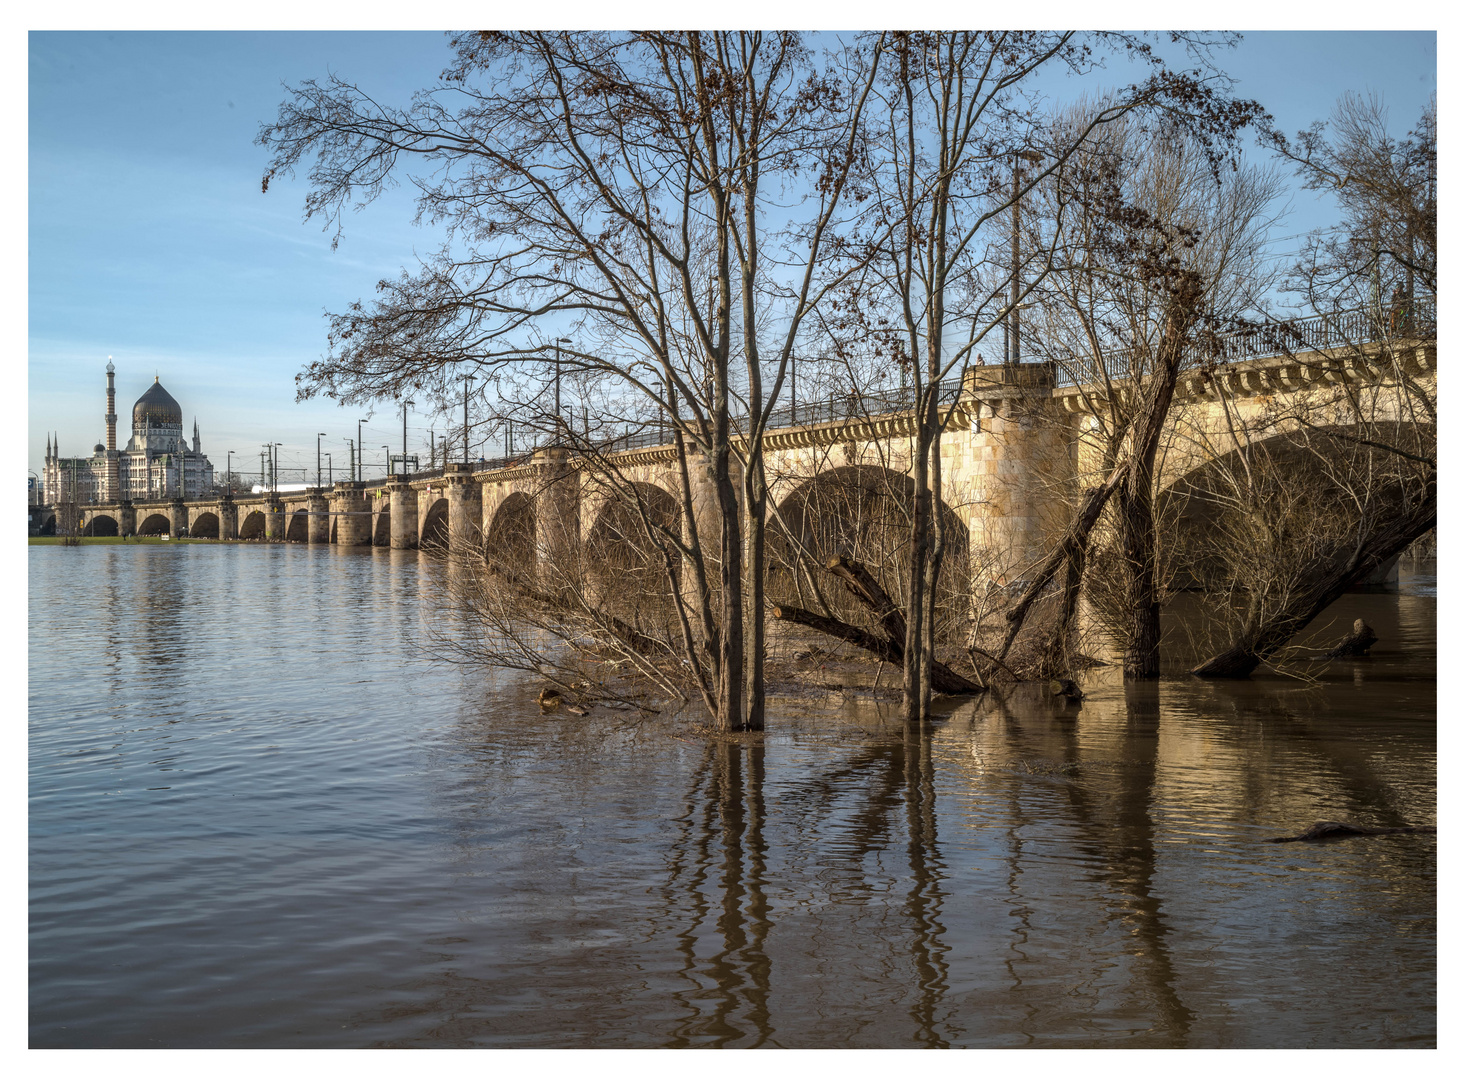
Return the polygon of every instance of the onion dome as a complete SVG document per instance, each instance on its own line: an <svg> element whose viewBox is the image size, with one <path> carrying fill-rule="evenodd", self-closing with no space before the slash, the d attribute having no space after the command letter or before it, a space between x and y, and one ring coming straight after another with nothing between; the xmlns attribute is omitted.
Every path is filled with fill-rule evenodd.
<svg viewBox="0 0 1465 1080"><path fill-rule="evenodd" d="M155 376L155 382L137 401L133 408L133 425L148 423L154 425L181 425L182 421L181 407L171 395L163 388Z"/></svg>
<svg viewBox="0 0 1465 1080"><path fill-rule="evenodd" d="M106 448L104 444L99 443L94 446L94 453L98 455L105 454Z"/></svg>

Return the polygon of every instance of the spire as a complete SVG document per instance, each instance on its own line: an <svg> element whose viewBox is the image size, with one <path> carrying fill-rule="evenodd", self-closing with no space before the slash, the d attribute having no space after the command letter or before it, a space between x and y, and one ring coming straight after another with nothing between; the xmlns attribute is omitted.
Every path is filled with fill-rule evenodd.
<svg viewBox="0 0 1465 1080"><path fill-rule="evenodd" d="M50 433L47 433L46 459L49 460L51 456L51 442Z"/></svg>

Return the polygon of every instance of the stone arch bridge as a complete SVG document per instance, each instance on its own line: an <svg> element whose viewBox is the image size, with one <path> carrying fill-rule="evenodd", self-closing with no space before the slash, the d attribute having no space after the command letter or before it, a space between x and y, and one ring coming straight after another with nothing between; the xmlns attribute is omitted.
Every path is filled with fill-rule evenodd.
<svg viewBox="0 0 1465 1080"><path fill-rule="evenodd" d="M83 535L163 534L238 540L410 548L463 543L492 547L523 545L514 561L548 558L556 546L615 530L615 516L636 490L656 513L678 515L680 480L674 446L666 443L607 451L597 460L554 447L488 469L452 464L439 475L384 481L350 482L298 493L76 507ZM941 443L942 499L948 520L966 529L964 548L988 553L988 571L996 581L1034 557L1066 522L1073 489L1095 479L1090 433L1105 402L1098 385L1056 377L1052 365L1032 364L1014 368L975 368L948 398L955 406ZM1323 420L1339 388L1388 390L1397 369L1431 385L1434 379L1434 346L1398 344L1246 359L1181 375L1172 420L1176 432L1161 463L1162 484L1169 485L1237 448L1237 432L1265 427L1273 436L1287 425L1257 423L1302 402L1321 402ZM880 486L896 494L909 482L912 424L910 408L856 401L815 403L767 434L766 455L772 513L791 529L817 486L838 481ZM713 496L705 465L689 462L698 527ZM1401 399L1399 394L1379 394L1384 407Z"/></svg>

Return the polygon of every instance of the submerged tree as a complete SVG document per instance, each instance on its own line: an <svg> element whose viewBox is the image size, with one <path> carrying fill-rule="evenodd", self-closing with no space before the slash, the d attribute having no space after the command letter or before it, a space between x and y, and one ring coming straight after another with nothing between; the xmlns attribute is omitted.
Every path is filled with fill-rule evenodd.
<svg viewBox="0 0 1465 1080"><path fill-rule="evenodd" d="M1123 652L1126 678L1153 678L1159 674L1159 613L1166 586L1166 540L1154 506L1160 485L1158 462L1173 435L1173 403L1180 373L1213 363L1223 333L1256 313L1270 280L1262 261L1269 206L1280 189L1275 175L1249 167L1218 170L1204 148L1181 133L1129 119L1098 132L1070 166L1037 190L1034 229L1052 223L1053 269L1036 288L1037 311L1029 331L1029 349L1071 380L1088 421L1079 435L1081 468L1096 485L1083 492L1062 541L1029 577L1029 587L1011 611L999 657L1005 660L1034 603L1057 574L1062 573L1061 604L1031 656L1041 675L1063 675L1080 589L1086 588L1100 622ZM1101 573L1089 574L1088 547L1097 531ZM1082 123L1092 105L1060 120L1060 129ZM1110 499L1112 528L1100 527Z"/></svg>
<svg viewBox="0 0 1465 1080"><path fill-rule="evenodd" d="M407 110L381 106L352 84L336 78L299 85L258 140L272 151L268 180L313 157L306 211L337 227L344 207L374 198L402 173L419 186L419 219L446 226L449 242L416 272L381 284L379 298L333 318L330 355L301 374L301 395L325 394L346 402L373 400L423 388L446 399L463 372L529 371L548 379L547 355L553 348L556 397L564 364L652 401L672 430L681 466L681 513L694 525L675 541L696 586L677 594L692 606L683 654L720 725L732 729L763 726L763 488L761 437L805 322L827 288L827 249L845 224L851 166L860 153L861 115L882 40L840 50L821 62L796 33L466 33L452 39L456 57L440 88L419 93ZM740 434L732 423L743 395L753 414ZM704 476L713 498L695 497ZM764 392L764 364L771 364L772 385Z"/></svg>
<svg viewBox="0 0 1465 1080"><path fill-rule="evenodd" d="M1203 677L1242 677L1273 657L1344 592L1387 567L1403 550L1434 528L1437 520L1437 391L1434 378L1436 278L1435 108L1427 106L1416 129L1401 141L1390 138L1380 104L1348 96L1334 110L1332 139L1318 124L1291 142L1276 136L1273 143L1310 187L1335 192L1344 215L1339 228L1311 236L1289 285L1312 316L1281 328L1282 343L1307 389L1251 421L1246 439L1199 477L1188 494L1201 505L1200 516L1224 524L1210 534L1197 530L1191 534L1213 576L1238 602L1216 609L1227 616L1220 649L1193 671Z"/></svg>
<svg viewBox="0 0 1465 1080"><path fill-rule="evenodd" d="M1019 309L1052 266L1050 246L1037 243L1024 256L1013 233L1013 258L1004 259L1007 221L1036 187L1064 170L1100 130L1129 116L1142 117L1194 138L1217 167L1234 152L1238 133L1262 114L1257 105L1232 99L1209 80L1166 68L1140 38L1123 35L952 33L921 32L893 36L878 89L881 107L872 111L871 187L897 225L871 240L860 296L887 314L881 331L897 359L909 365L915 396L911 459L915 496L911 523L903 714L911 722L928 713L935 626L933 615L948 539L938 506L942 484L939 443L958 406L949 382L962 378L989 333L1011 327L1011 360L1017 359ZM1052 71L1079 73L1089 70L1097 48L1151 64L1148 78L1115 91L1080 124L1053 130L1029 106L1029 87L1037 73ZM1203 59L1223 37L1186 39L1195 57ZM1108 210L1116 223L1134 212L1116 204ZM867 318L852 320L857 332L877 329Z"/></svg>

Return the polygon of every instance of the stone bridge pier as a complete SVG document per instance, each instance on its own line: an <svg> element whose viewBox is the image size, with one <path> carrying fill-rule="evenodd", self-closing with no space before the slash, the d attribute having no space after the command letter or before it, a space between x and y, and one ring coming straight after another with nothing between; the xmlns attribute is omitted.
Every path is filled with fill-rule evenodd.
<svg viewBox="0 0 1465 1080"><path fill-rule="evenodd" d="M182 499L176 499L170 504L169 511L170 529L171 535L175 537L183 536L188 533L189 517L189 508Z"/></svg>
<svg viewBox="0 0 1465 1080"><path fill-rule="evenodd" d="M307 543L312 544L327 544L330 540L330 526L331 522L329 500L325 495L311 495L306 499L307 516Z"/></svg>
<svg viewBox="0 0 1465 1080"><path fill-rule="evenodd" d="M551 447L538 451L534 456L532 468L534 487L538 494L535 510L535 534L537 562L568 566L579 546L581 526L580 517L580 477L568 450L560 447Z"/></svg>
<svg viewBox="0 0 1465 1080"><path fill-rule="evenodd" d="M417 526L418 516L418 493L409 483L398 482L388 485L390 525L390 546L394 549L412 549L418 546Z"/></svg>
<svg viewBox="0 0 1465 1080"><path fill-rule="evenodd" d="M361 546L370 545L372 541L372 517L367 495L350 482L344 481L336 485L330 497L329 504L335 523L335 543L340 546Z"/></svg>
<svg viewBox="0 0 1465 1080"><path fill-rule="evenodd" d="M135 535L137 527L136 510L131 501L124 501L118 504L118 510L117 514L119 535L125 537Z"/></svg>
<svg viewBox="0 0 1465 1080"><path fill-rule="evenodd" d="M226 498L219 503L216 511L219 522L219 539L224 540L238 540L238 506L230 499Z"/></svg>
<svg viewBox="0 0 1465 1080"><path fill-rule="evenodd" d="M283 503L267 503L264 514L265 522L265 540L272 542L279 542L284 540L285 534L285 508Z"/></svg>
<svg viewBox="0 0 1465 1080"><path fill-rule="evenodd" d="M444 477L448 502L449 543L455 549L470 547L476 549L481 543L481 527L483 500L481 486L472 479L471 465L463 464L449 464L446 469Z"/></svg>
<svg viewBox="0 0 1465 1080"><path fill-rule="evenodd" d="M966 405L971 435L944 439L959 456L964 452L971 460L950 462L953 482L969 484L968 498L982 511L970 515L971 554L988 565L971 568L1003 583L1042 556L1052 538L1062 534L1077 478L1077 418L1050 395L1052 379L1047 370L1003 372L996 370L992 379L968 383L975 400Z"/></svg>

